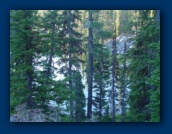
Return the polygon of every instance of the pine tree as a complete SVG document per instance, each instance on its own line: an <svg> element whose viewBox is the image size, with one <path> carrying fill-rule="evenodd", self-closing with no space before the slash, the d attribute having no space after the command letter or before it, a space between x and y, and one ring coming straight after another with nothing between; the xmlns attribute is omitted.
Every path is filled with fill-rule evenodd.
<svg viewBox="0 0 172 134"><path fill-rule="evenodd" d="M151 112L149 108L146 106L150 104L150 96L149 92L155 88L146 81L150 77L153 70L153 67L151 62L149 62L151 59L154 60L154 51L150 46L150 44L154 43L156 38L159 38L158 31L157 27L152 23L154 23L151 17L150 16L150 12L152 12L148 10L144 10L139 12L141 19L138 26L140 27L139 32L137 35L137 41L134 47L129 51L132 56L132 62L131 62L129 67L130 77L130 84L131 92L129 97L130 101L129 100L130 108L130 113L132 116L133 121L138 121L142 122L146 121L150 121L151 116Z"/></svg>
<svg viewBox="0 0 172 134"><path fill-rule="evenodd" d="M131 11L127 10L60 10L11 10L10 13L10 114L16 114L16 109L20 106L25 106L26 111L38 109L41 110L47 121L83 122L86 118L87 121L114 122L144 122L160 122L160 10L135 10ZM86 73L88 89L87 107L84 91L85 86L83 81ZM87 113L85 113L85 108L87 108ZM52 107L51 102L55 103Z"/></svg>
<svg viewBox="0 0 172 134"><path fill-rule="evenodd" d="M123 44L123 46L119 46L118 44L118 47L121 47L123 50L118 54L117 59L118 62L120 67L119 72L119 79L118 83L119 93L119 100L118 107L121 112L121 122L125 122L127 107L126 109L127 104L126 99L127 101L128 95L127 87L128 85L128 77L126 73L127 71L127 64L129 64L128 58L126 54L128 49L130 49L127 46L128 42L131 42L129 41L134 39L130 37L131 38L126 37L128 38L122 42ZM121 10L123 11L120 11L119 22L119 32L121 35L122 36L132 36L134 32L133 32L132 28L133 22L133 15L134 11L125 10ZM119 43L118 41L117 44ZM120 51L119 49L118 51Z"/></svg>
<svg viewBox="0 0 172 134"><path fill-rule="evenodd" d="M89 10L88 12L89 14L89 24L90 24L88 28L89 33L88 38L88 100L87 113L87 117L89 121L92 117L92 89L93 79L92 81L93 75L93 52L92 54L93 50L92 51L93 47L93 38L92 25L93 19L92 15L92 11Z"/></svg>
<svg viewBox="0 0 172 134"><path fill-rule="evenodd" d="M121 103L120 101L121 105L120 103L121 107L121 122L125 122L126 108L126 101L125 103L126 95L126 84L127 86L126 82L127 84L126 80L127 82L126 77L126 68L127 70L126 61L126 57L124 57L123 66L122 70L122 74L121 78L122 76L121 89ZM124 44L124 52L123 50L124 54L126 54L127 49L126 45L126 41Z"/></svg>
<svg viewBox="0 0 172 134"><path fill-rule="evenodd" d="M154 60L150 60L150 65L152 62L152 65L154 69L151 74L151 76L148 80L148 82L151 86L151 88L149 92L150 94L150 104L147 105L148 107L151 111L151 117L150 121L153 122L159 122L160 120L160 34L159 30L160 26L160 12L161 11L157 10L155 12L155 23L153 23L151 28L155 28L154 33L152 33L153 39L154 37L154 42L150 43L149 47L152 51L151 50L151 54L154 53L152 56L154 57Z"/></svg>
<svg viewBox="0 0 172 134"><path fill-rule="evenodd" d="M109 84L108 85L109 75L109 52L106 47L101 44L94 44L94 67L93 65L94 71L93 80L94 84L93 88L96 95L97 96L93 97L93 105L95 108L95 113L96 117L98 114L98 118L100 121L102 116L106 105L107 105L106 97L107 93L107 89L106 89Z"/></svg>
<svg viewBox="0 0 172 134"><path fill-rule="evenodd" d="M78 70L79 72L80 67L80 63L83 62L80 58L81 54L85 51L82 48L82 38L81 40L82 35L76 30L78 27L78 26L77 22L80 21L81 18L80 13L78 10L65 10L63 11L62 12L62 19L63 27L61 32L60 33L62 40L61 48L60 49L63 54L61 60L62 63L66 64L61 69L61 70L69 79L68 83L68 87L70 90L71 91L70 102L69 106L71 119L74 119L74 113L73 104L74 102L72 97L74 94L72 80L74 74L73 73L74 70Z"/></svg>
<svg viewBox="0 0 172 134"><path fill-rule="evenodd" d="M119 21L119 11L116 11L115 14L115 22L114 26L115 24L114 31L115 31L114 34L112 41L112 54L111 58L112 57L111 61L112 67L111 76L112 74L111 78L112 77L111 81L112 89L110 93L110 97L112 101L112 112L113 120L115 123L116 119L115 120L116 112L116 101L118 94L117 90L116 86L117 88L118 77L119 73L118 75L119 66L117 58L117 43L116 39L118 35L119 31L119 24L118 19Z"/></svg>
<svg viewBox="0 0 172 134"><path fill-rule="evenodd" d="M10 76L11 81L10 85L11 97L10 96L11 101L12 109L16 106L27 101L29 108L38 107L43 109L47 111L49 109L48 105L50 100L54 100L59 107L62 103L63 105L64 100L68 100L69 93L66 89L66 79L57 82L54 79L55 74L54 73L55 69L53 61L53 57L62 56L59 50L60 44L59 40L60 36L59 35L60 21L61 20L57 21L58 16L57 11L51 11L46 14L43 19L42 23L36 11L28 10L23 11L21 10L18 11L11 11L11 24L10 49L11 47L10 54L10 72L11 78Z"/></svg>
<svg viewBox="0 0 172 134"><path fill-rule="evenodd" d="M111 33L106 30L103 29L103 25L100 15L100 11L98 10L89 10L88 13L88 19L86 19L86 23L85 24L88 29L88 50L87 48L88 54L88 58L87 71L88 89L88 105L87 116L88 120L91 119L92 113L92 106L93 102L92 98L93 86L94 79L93 81L94 71L92 70L96 70L94 68L94 62L93 58L94 56L98 57L99 53L100 52L96 52L99 51L101 48L104 49L102 44L103 44L105 39L109 38L110 35L111 37ZM100 44L100 49L99 47ZM103 49L102 51L104 51Z"/></svg>
<svg viewBox="0 0 172 134"><path fill-rule="evenodd" d="M101 16L101 12L99 11L94 11L93 18L94 16L94 20L92 23L93 36L94 38L93 55L94 59L93 60L93 71L94 69L93 76L93 91L95 94L95 95L92 100L94 108L94 115L99 118L98 119L100 122L103 115L105 108L105 107L107 104L107 99L106 101L107 93L107 88L109 85L109 74L110 74L109 70L110 62L109 64L110 52L105 44L104 46L104 41L112 36L111 32L104 30L104 24L102 21Z"/></svg>
<svg viewBox="0 0 172 134"><path fill-rule="evenodd" d="M46 77L49 78L53 75L52 74L53 69L55 69L52 65L53 61L53 57L56 56L60 57L61 55L60 48L61 40L60 42L60 37L59 32L60 34L60 28L62 28L61 20L59 13L59 11L55 10L50 10L46 12L45 13L42 19L42 42L41 46L44 47L42 51L44 52L42 53L46 56L47 64L45 65L46 73ZM44 51L45 50L47 51Z"/></svg>
<svg viewBox="0 0 172 134"><path fill-rule="evenodd" d="M35 52L36 48L38 44L38 34L37 24L39 20L38 19L37 12L35 9L34 11L30 10L12 10L10 15L11 19L10 24L11 28L10 29L10 76L10 89L11 97L10 103L12 108L13 108L17 105L26 101L29 108L32 108L36 106L35 102L34 101L34 71L34 58L36 57Z"/></svg>
<svg viewBox="0 0 172 134"><path fill-rule="evenodd" d="M80 72L76 71L73 71L73 80L72 84L73 82L74 96L74 118L76 122L79 122L84 121L85 117L85 108L84 110L85 104L85 96L83 92L84 86L82 83L82 78Z"/></svg>
<svg viewBox="0 0 172 134"><path fill-rule="evenodd" d="M36 67L38 68L42 68L36 72L37 74L37 83L36 87L38 94L39 97L36 98L37 102L39 102L39 106L43 108L44 108L45 111L48 107L49 101L52 100L56 100L57 103L57 101L53 95L56 90L57 87L54 85L57 85L57 83L55 80L54 82L55 74L58 71L54 63L53 58L57 57L58 59L61 55L60 49L60 34L59 36L60 29L62 26L60 22L60 16L57 10L51 10L44 12L44 13L41 20L41 24L39 25L40 39L40 43L37 49L38 49L37 56L38 54L36 61L39 61L36 63ZM64 91L65 93L65 88Z"/></svg>

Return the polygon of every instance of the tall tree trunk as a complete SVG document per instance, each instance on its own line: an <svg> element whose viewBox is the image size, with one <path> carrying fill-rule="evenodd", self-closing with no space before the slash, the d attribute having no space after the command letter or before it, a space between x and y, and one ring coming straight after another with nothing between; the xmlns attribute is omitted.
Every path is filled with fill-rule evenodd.
<svg viewBox="0 0 172 134"><path fill-rule="evenodd" d="M69 70L68 70L68 74L69 74L69 89L72 90L72 63L71 64L72 56L71 56L71 51L69 51ZM73 119L73 101L72 98L70 97L70 116L71 116L71 118ZM69 43L69 49L71 49L71 43ZM70 34L69 34L70 35ZM70 37L70 36L69 37ZM73 91L72 91L73 92Z"/></svg>
<svg viewBox="0 0 172 134"><path fill-rule="evenodd" d="M112 61L113 59L112 64L112 111L113 121L115 122L116 121L115 117L116 113L116 109L115 98L115 69L116 55L116 34L113 39L113 52L112 53L113 57Z"/></svg>
<svg viewBox="0 0 172 134"><path fill-rule="evenodd" d="M70 40L71 40L72 36L72 31L70 23L71 21L71 17L72 17L70 13L70 11L67 12L69 18L68 19L68 29L69 39L68 46L69 44L68 55L69 57L68 62L69 66L68 70L69 80L69 89L72 90L72 55L71 48L72 50L72 44ZM73 120L74 119L73 115L74 117L73 108L73 101L71 97L70 95L70 116ZM74 91L70 91L72 92Z"/></svg>
<svg viewBox="0 0 172 134"><path fill-rule="evenodd" d="M126 65L126 58L124 59L123 68L123 72L122 76L123 74L122 87L122 107L121 120L123 122L125 122L125 98L126 94L125 96L126 88L126 83L125 85L126 81L125 83L126 77L125 79ZM126 43L125 41L124 47L124 51L123 51L125 55L126 51Z"/></svg>
<svg viewBox="0 0 172 134"><path fill-rule="evenodd" d="M89 59L88 64L89 62L88 67L88 102L87 113L87 117L89 121L92 117L92 84L93 68L93 55L92 51L93 43L93 39L92 28L90 24L89 28L89 35L88 40L89 44L88 49L89 53L88 51L88 61ZM90 10L89 12L89 19L90 23L91 24L93 20L92 16L92 12Z"/></svg>

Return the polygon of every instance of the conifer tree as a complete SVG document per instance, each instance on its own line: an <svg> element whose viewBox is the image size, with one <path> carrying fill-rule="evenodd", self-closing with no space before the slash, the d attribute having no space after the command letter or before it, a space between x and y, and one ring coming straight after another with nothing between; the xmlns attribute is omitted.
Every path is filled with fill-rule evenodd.
<svg viewBox="0 0 172 134"><path fill-rule="evenodd" d="M41 19L41 24L39 25L40 37L40 43L37 49L38 49L37 55L38 55L36 67L42 69L40 69L36 72L38 81L37 82L37 88L38 96L36 99L38 103L39 101L39 106L45 110L48 110L48 105L50 100L51 100L55 101L59 106L59 102L63 102L63 100L67 98L67 95L62 97L58 97L59 99L58 101L57 97L59 93L63 94L61 90L61 86L62 87L64 88L64 92L67 93L65 88L64 85L64 81L58 81L58 82L54 80L56 75L59 69L55 67L59 65L58 59L56 64L53 58L59 59L61 56L60 48L61 42L60 29L62 28L61 17L59 13L60 11L55 10L51 10L47 11L44 11L44 13Z"/></svg>
<svg viewBox="0 0 172 134"><path fill-rule="evenodd" d="M35 97L34 92L34 83L35 79L34 68L34 58L36 57L35 52L36 48L38 44L38 31L37 26L39 19L38 21L37 11L35 10L13 10L9 13L11 13L11 17L10 26L11 26L10 33L10 76L11 74L10 81L10 89L11 97L10 104L11 104L13 108L17 105L23 102L27 101L28 108L32 108L36 107L36 104L33 97Z"/></svg>
<svg viewBox="0 0 172 134"><path fill-rule="evenodd" d="M150 30L154 29L154 33L152 30L152 37L154 41L155 42L153 42L149 44L150 52L149 52L152 56L153 60L151 59L149 63L150 64L152 65L152 68L154 68L151 73L151 77L148 80L149 85L150 83L150 92L149 90L150 96L150 103L147 105L148 107L151 111L151 117L150 121L153 122L159 122L160 120L160 12L161 11L158 10L154 11L154 17L155 22L150 27L149 26ZM150 32L149 30L148 32Z"/></svg>
<svg viewBox="0 0 172 134"><path fill-rule="evenodd" d="M98 119L101 120L102 115L104 111L105 107L107 104L106 98L107 92L107 86L109 86L108 82L109 78L109 52L106 47L101 44L94 44L94 71L93 80L94 84L93 88L96 95L97 96L93 97L93 105L95 108L95 115L98 116Z"/></svg>
<svg viewBox="0 0 172 134"><path fill-rule="evenodd" d="M85 96L83 91L84 87L84 85L82 83L82 78L80 72L76 71L73 71L73 80L72 84L73 82L74 96L74 118L76 122L79 122L84 121L85 117L85 108L84 110L85 104Z"/></svg>
<svg viewBox="0 0 172 134"><path fill-rule="evenodd" d="M24 106L26 111L30 111L32 114L25 114L31 119L35 111L41 111L41 121L81 122L86 121L115 122L160 122L160 10L97 10L44 10L11 10L10 13L10 114L14 114L14 117L19 117L17 114L23 113L19 106ZM88 98L85 98L85 92L88 92ZM85 87L84 83L88 84L88 90ZM85 73L87 78L85 83ZM20 118L25 115L21 114Z"/></svg>
<svg viewBox="0 0 172 134"><path fill-rule="evenodd" d="M74 70L78 70L79 72L80 67L80 63L83 62L80 58L81 54L85 51L82 48L82 38L81 40L82 35L76 29L78 26L77 22L80 21L81 18L80 13L78 10L66 10L62 11L62 21L63 25L62 30L60 33L60 34L62 38L62 44L60 49L63 54L62 59L61 57L61 62L65 64L61 69L64 74L69 78L68 85L68 87L70 90L71 91L70 102L69 106L71 119L74 119L74 112L73 105L74 101L72 97L74 94L74 89L72 85L73 72Z"/></svg>
<svg viewBox="0 0 172 134"><path fill-rule="evenodd" d="M154 67L153 67L151 62L150 61L152 58L154 61L155 56L154 55L154 51L150 46L155 43L155 39L159 38L159 33L157 28L154 24L153 19L150 15L151 10L141 10L143 11L139 11L139 16L140 14L141 19L138 26L140 27L139 32L137 35L137 41L134 47L129 51L130 55L132 55L132 62L131 62L129 67L130 77L130 86L131 90L129 98L131 100L129 101L130 107L130 113L132 116L133 121L138 121L142 122L146 121L150 121L151 117L151 112L149 108L146 106L150 104L150 96L149 92L155 88L147 83L147 80L151 75Z"/></svg>
<svg viewBox="0 0 172 134"><path fill-rule="evenodd" d="M116 20L119 20L119 11L117 11L115 12L115 16L114 31L115 31L114 34L112 41L112 54L111 58L112 57L111 61L112 67L111 74L112 74L111 78L112 77L111 81L112 89L110 93L110 95L112 102L112 114L114 123L116 120L115 118L116 114L116 101L118 94L117 87L116 89L117 85L118 77L119 73L118 75L119 66L117 58L117 43L116 38L117 38L119 34L118 35L119 31L119 21Z"/></svg>
<svg viewBox="0 0 172 134"><path fill-rule="evenodd" d="M89 16L89 25L88 29L89 33L88 38L88 73L87 71L88 75L88 100L87 104L88 102L87 111L87 117L89 121L92 117L92 88L93 80L92 82L93 74L93 49L92 51L93 47L93 37L92 24L93 20L92 11L89 10L88 12Z"/></svg>

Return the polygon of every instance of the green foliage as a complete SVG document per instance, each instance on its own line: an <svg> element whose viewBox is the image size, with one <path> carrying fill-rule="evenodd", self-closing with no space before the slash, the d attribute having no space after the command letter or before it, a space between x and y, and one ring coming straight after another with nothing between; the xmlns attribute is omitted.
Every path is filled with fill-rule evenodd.
<svg viewBox="0 0 172 134"><path fill-rule="evenodd" d="M70 10L54 10L42 11L45 12L41 16L37 10L11 10L10 13L10 114L14 114L16 107L23 103L27 102L27 108L36 108L43 109L45 114L51 115L55 118L55 113L59 113L59 119L63 122L82 122L86 120L85 112L86 99L83 91L85 88L82 82L85 73L81 73L81 69L88 71L88 61L87 57L89 49L88 34L91 27L94 38L89 41L93 41L93 48L90 49L90 54L93 55L93 91L95 95L92 99L92 105L94 106L93 117L95 121L104 122L112 122L114 117L112 117L112 108L111 104L113 99L112 91L107 94L107 89L112 83L111 78L114 77L115 88L119 93L120 97L115 96L117 101L119 101L119 108L125 107L124 114L116 114L116 122L121 122L123 117L126 122L160 122L160 31L159 23L155 22L153 15L156 11L150 10L131 11L123 10L91 10L92 18L88 19L88 11ZM122 54L117 54L119 47L115 39L120 35L135 34L135 43ZM104 44L113 38L113 55ZM52 100L57 106L53 109L49 104ZM128 92L122 92L124 88L130 88L128 99ZM64 78L58 78L58 73ZM129 109L126 108L127 102L129 105ZM114 68L111 71L112 63ZM125 62L127 65L124 69Z"/></svg>
<svg viewBox="0 0 172 134"><path fill-rule="evenodd" d="M102 29L103 27L103 23L98 22L94 21L93 23L92 21L92 27L95 29Z"/></svg>
<svg viewBox="0 0 172 134"><path fill-rule="evenodd" d="M36 57L34 50L36 48L38 39L36 35L37 35L37 25L39 18L37 15L37 11L35 9L34 11L30 10L11 10L10 13L10 27L11 25L10 32L10 107L11 111L13 111L16 106L22 103L27 100L30 95L33 94L29 92L28 85L32 86L31 85L32 81L33 74L34 69L32 65L33 63L33 58Z"/></svg>
<svg viewBox="0 0 172 134"><path fill-rule="evenodd" d="M119 27L119 31L120 35L122 33L130 33L132 29L133 24L133 20L134 21L132 17L133 17L133 15L132 11L124 10L122 11L121 12L119 20L120 21L119 24L120 22Z"/></svg>
<svg viewBox="0 0 172 134"><path fill-rule="evenodd" d="M111 116L103 116L101 120L99 121L102 122L113 122L113 117ZM121 116L122 115L118 114L116 116L116 122L121 122Z"/></svg>
<svg viewBox="0 0 172 134"><path fill-rule="evenodd" d="M147 105L147 106L151 111L151 120L149 121L154 122L159 122L160 120L160 42L157 43L153 44L152 43L151 47L154 47L156 52L157 52L156 57L156 59L152 61L153 65L155 66L155 70L152 73L151 77L147 80L150 85L156 87L156 89L152 90L149 91L150 95L150 104Z"/></svg>
<svg viewBox="0 0 172 134"><path fill-rule="evenodd" d="M111 31L103 30L101 31L100 32L100 37L103 41L104 40L111 38L113 34Z"/></svg>
<svg viewBox="0 0 172 134"><path fill-rule="evenodd" d="M149 19L145 19L146 14L150 12L141 12L142 22L143 20L142 25L144 24L145 25L140 28L140 31L137 37L137 41L134 47L128 52L131 57L132 54L132 60L129 67L130 83L130 88L131 90L129 98L130 112L132 121L138 121L142 122L149 121L159 121L160 117L160 64L160 59L159 52L160 54L159 48L160 44L158 43L157 43L159 39L159 30L155 22L151 22L151 20Z"/></svg>
<svg viewBox="0 0 172 134"><path fill-rule="evenodd" d="M101 122L113 122L113 120L112 116L103 116L100 121Z"/></svg>
<svg viewBox="0 0 172 134"><path fill-rule="evenodd" d="M96 94L96 95L93 99L93 105L95 106L95 110L94 114L99 117L99 121L100 120L102 115L102 111L104 110L107 103L106 99L107 91L105 88L107 87L109 83L108 82L110 73L109 70L109 51L101 44L94 44L94 63L93 68L94 66L93 83L94 81L93 89Z"/></svg>
<svg viewBox="0 0 172 134"><path fill-rule="evenodd" d="M76 122L80 122L84 120L85 118L85 109L84 109L86 101L85 103L85 96L83 91L84 87L84 85L82 83L82 78L80 72L74 71L73 74L73 84L74 96L73 101L74 99L74 104L73 108L74 106L75 116L75 120Z"/></svg>
<svg viewBox="0 0 172 134"><path fill-rule="evenodd" d="M62 118L61 121L62 122L74 122L74 121L71 117L67 115L64 115L60 118Z"/></svg>

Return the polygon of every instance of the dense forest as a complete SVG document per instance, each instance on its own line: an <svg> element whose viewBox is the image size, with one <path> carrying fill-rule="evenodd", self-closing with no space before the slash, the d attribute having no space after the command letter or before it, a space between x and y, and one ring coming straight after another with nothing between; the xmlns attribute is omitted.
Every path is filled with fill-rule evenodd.
<svg viewBox="0 0 172 134"><path fill-rule="evenodd" d="M11 10L10 13L10 121L13 122L160 122L160 10Z"/></svg>

